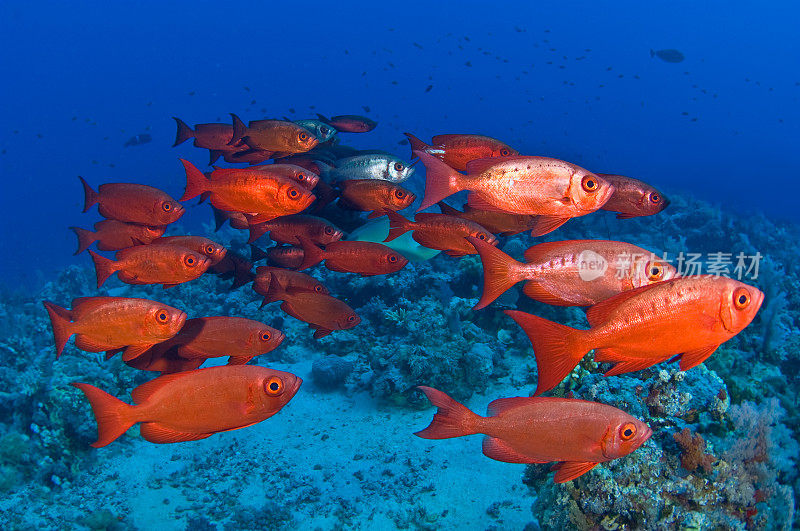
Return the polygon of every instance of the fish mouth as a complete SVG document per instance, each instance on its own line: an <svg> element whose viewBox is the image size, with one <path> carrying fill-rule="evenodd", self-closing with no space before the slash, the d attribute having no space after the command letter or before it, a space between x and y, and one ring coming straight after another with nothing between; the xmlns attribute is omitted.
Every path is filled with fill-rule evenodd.
<svg viewBox="0 0 800 531"><path fill-rule="evenodd" d="M635 447L634 450L639 448L640 447L651 437L653 433L652 429L648 426L646 426L646 429L642 436Z"/></svg>
<svg viewBox="0 0 800 531"><path fill-rule="evenodd" d="M303 382L302 378L301 378L297 375L294 384L290 390L289 391L289 399L293 398L299 389Z"/></svg>

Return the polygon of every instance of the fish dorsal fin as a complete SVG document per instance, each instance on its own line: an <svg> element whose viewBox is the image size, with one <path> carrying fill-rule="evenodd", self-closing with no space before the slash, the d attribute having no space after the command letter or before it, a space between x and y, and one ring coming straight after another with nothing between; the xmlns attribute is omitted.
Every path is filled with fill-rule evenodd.
<svg viewBox="0 0 800 531"><path fill-rule="evenodd" d="M647 290L655 287L659 284L651 284L653 285L644 286L625 291L613 296L590 307L587 311L587 318L590 326L594 327L607 321L610 315L615 309L628 300L637 296Z"/></svg>
<svg viewBox="0 0 800 531"><path fill-rule="evenodd" d="M539 237L554 231L572 218L568 217L564 218L552 216L536 216L532 221L530 233L532 237Z"/></svg>
<svg viewBox="0 0 800 531"><path fill-rule="evenodd" d="M557 471L554 478L555 483L563 483L575 479L589 471L597 465L597 462L566 461L555 464L551 469Z"/></svg>
<svg viewBox="0 0 800 531"><path fill-rule="evenodd" d="M703 362L717 349L719 345L714 345L685 352L680 356L680 364L679 366L681 371L685 371L698 365Z"/></svg>
<svg viewBox="0 0 800 531"><path fill-rule="evenodd" d="M189 373L176 373L174 374L164 375L144 383L137 387L132 392L132 399L137 404L141 404L148 400L153 394L163 387L187 375Z"/></svg>
<svg viewBox="0 0 800 531"><path fill-rule="evenodd" d="M512 397L506 398L497 399L489 403L487 407L487 416L496 416L505 411L530 404L538 399L531 397Z"/></svg>
<svg viewBox="0 0 800 531"><path fill-rule="evenodd" d="M187 433L175 431L153 422L146 422L141 424L140 429L141 436L146 440L150 442L162 444L198 440L209 437L212 433Z"/></svg>
<svg viewBox="0 0 800 531"><path fill-rule="evenodd" d="M517 160L525 160L530 158L526 156L512 156L510 157L504 157L500 158L496 157L492 157L476 159L469 161L466 165L466 173L469 175L479 174L495 166L500 163L504 163L513 162Z"/></svg>
<svg viewBox="0 0 800 531"><path fill-rule="evenodd" d="M508 463L519 463L528 464L549 462L549 460L538 460L532 457L517 452L501 439L488 436L484 438L482 448L484 455L495 460Z"/></svg>
<svg viewBox="0 0 800 531"><path fill-rule="evenodd" d="M523 287L523 293L530 298L550 305L559 306L566 306L571 304L561 297L549 291L540 281L532 280L525 283Z"/></svg>
<svg viewBox="0 0 800 531"><path fill-rule="evenodd" d="M444 214L458 217L462 212L442 201L441 201L436 204L440 209L441 213Z"/></svg>
<svg viewBox="0 0 800 531"><path fill-rule="evenodd" d="M656 359L627 359L623 361L619 361L608 371L603 375L607 377L625 373L634 372L648 368L662 360ZM596 359L594 361L602 361Z"/></svg>

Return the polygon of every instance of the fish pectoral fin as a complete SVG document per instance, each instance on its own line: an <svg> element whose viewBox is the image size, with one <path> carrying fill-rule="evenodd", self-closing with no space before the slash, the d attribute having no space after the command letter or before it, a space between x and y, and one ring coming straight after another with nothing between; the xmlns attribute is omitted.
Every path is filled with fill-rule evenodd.
<svg viewBox="0 0 800 531"><path fill-rule="evenodd" d="M315 331L313 335L314 339L319 339L326 336L332 332L332 330L321 328Z"/></svg>
<svg viewBox="0 0 800 531"><path fill-rule="evenodd" d="M113 349L111 350L107 350L105 353L105 360L107 361L114 357L117 354L123 351L125 349Z"/></svg>
<svg viewBox="0 0 800 531"><path fill-rule="evenodd" d="M549 290L549 286L537 280L530 280L523 285L523 293L529 298L551 305L560 306L564 306L570 303L557 294L553 293Z"/></svg>
<svg viewBox="0 0 800 531"><path fill-rule="evenodd" d="M680 364L679 366L681 371L685 371L698 365L703 362L717 349L719 345L714 345L685 352L680 357Z"/></svg>
<svg viewBox="0 0 800 531"><path fill-rule="evenodd" d="M82 350L90 352L98 352L112 350L114 346L81 334L76 335L75 343L76 347Z"/></svg>
<svg viewBox="0 0 800 531"><path fill-rule="evenodd" d="M173 288L173 287L177 286L177 283L172 283L168 284L164 284L161 286L165 289Z"/></svg>
<svg viewBox="0 0 800 531"><path fill-rule="evenodd" d="M603 376L613 376L625 373L638 371L649 367L663 360L643 359L635 359L633 360L619 361L608 371Z"/></svg>
<svg viewBox="0 0 800 531"><path fill-rule="evenodd" d="M482 447L484 455L495 460L510 463L520 463L524 464L541 463L549 462L549 460L538 460L532 457L520 453L512 448L505 442L498 438L488 436L484 438Z"/></svg>
<svg viewBox="0 0 800 531"><path fill-rule="evenodd" d="M230 356L228 360L228 365L244 365L248 363L254 356Z"/></svg>
<svg viewBox="0 0 800 531"><path fill-rule="evenodd" d="M530 233L532 237L539 237L554 231L572 218L565 218L550 216L537 216L532 224Z"/></svg>
<svg viewBox="0 0 800 531"><path fill-rule="evenodd" d="M589 471L597 465L597 462L565 461L554 464L551 468L551 470L557 470L554 479L555 483L563 483L575 479Z"/></svg>
<svg viewBox="0 0 800 531"><path fill-rule="evenodd" d="M128 362L138 357L154 345L147 344L149 345L132 345L127 347L123 352L122 358L124 362Z"/></svg>
<svg viewBox="0 0 800 531"><path fill-rule="evenodd" d="M146 440L150 442L161 444L198 440L209 437L213 433L186 433L173 430L153 422L143 422L140 428L141 436Z"/></svg>

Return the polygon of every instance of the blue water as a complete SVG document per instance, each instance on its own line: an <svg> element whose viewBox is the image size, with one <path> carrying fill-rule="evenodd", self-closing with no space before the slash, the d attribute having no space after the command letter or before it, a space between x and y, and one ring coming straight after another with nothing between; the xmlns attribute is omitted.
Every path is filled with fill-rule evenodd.
<svg viewBox="0 0 800 531"><path fill-rule="evenodd" d="M208 485L219 479L197 472L180 449L156 450L137 438L126 451L99 458L87 446L94 436L86 402L64 385L78 377L108 389L112 377L119 396L145 380L128 367L78 360L77 350L53 366L51 336L39 299L97 294L88 255L73 256L76 241L68 226L90 227L99 217L94 209L84 215L80 174L90 183L133 182L157 186L178 199L186 182L179 156L204 167L208 155L186 143L174 149L175 115L188 123L227 122L232 112L246 120L361 114L379 122L370 134L340 135L342 142L359 149L381 149L409 159L404 131L426 140L440 133L479 133L501 139L521 153L564 159L596 172L627 175L647 181L677 200L662 215L625 225L608 217L572 224L563 237L622 238L661 250L750 251L749 245L768 257L766 272L756 283L768 296L759 318L735 342L687 380L654 372L605 380L593 373L574 389L580 397L607 401L664 423L668 433L611 472L597 473L576 499L586 519L563 524L576 527L686 525L768 529L790 526L797 486L797 379L800 313L796 270L798 139L800 135L800 42L795 28L800 9L796 2L615 2L490 3L484 2L122 2L0 2L0 111L1 227L0 293L14 293L1 302L0 377L15 388L0 400L5 417L0 434L9 449L34 440L36 450L22 460L0 455L0 466L8 479L0 489L42 506L42 518L19 512L6 526L58 528L74 524L74 508L84 502L89 513L111 506L111 520L128 511L151 511L119 526L201 529L210 522L226 528L267 528L263 521L298 518L305 511L329 511L315 523L321 528L462 528L466 529L557 528L570 511L544 471L491 462L481 455L478 439L448 441L452 469L484 466L501 496L455 497L475 488L474 477L450 471L446 481L459 486L428 499L439 461L417 461L418 455L434 456L440 447L396 435L366 457L363 474L384 475L354 496L344 479L326 491L319 468L283 486L296 493L302 484L321 488L316 501L273 499L243 513L233 486L225 502L238 520L220 512L154 510L146 496L170 498L151 484L135 502L107 492L91 495L92 481L114 490L118 476L100 476L98 470L120 470L129 493L140 478L124 473L139 466L157 476L161 458L189 477L183 487L216 497ZM478 265L441 258L398 274L405 301L378 280L349 280L322 272L335 295L353 298L368 317L361 326L387 350L368 354L363 335L335 334L320 347L296 321L284 318L290 333L275 368L310 372L310 362L323 354L349 357L357 369L344 389L323 396L319 410L349 403L362 418L375 415L385 433L415 432L429 423L431 410L408 410L407 389L389 389L390 385L414 385L446 368L449 349L471 355L474 342L492 346L494 369L454 382L478 412L495 397L529 394L535 388L529 344L517 334L506 345L498 334L513 328L499 313L469 314L470 298L480 295ZM221 283L205 279L195 288L128 290L121 293L190 306L191 317L215 313L284 320L276 307L259 315L251 291L222 292ZM253 465L241 455L266 451L242 430L233 439L187 444L213 455L221 475L245 475ZM390 355L434 315L443 320L420 379L409 361L396 382ZM707 438L707 450L737 473L679 471L679 449L671 434L687 427ZM645 466L656 471L636 485L636 496L666 491L666 505L640 505L614 491L611 476L637 474ZM308 451L352 474L362 441L350 433L348 450L333 454L316 436ZM203 234L212 219L206 207L191 207L178 224L186 233ZM283 426L273 433L264 425L256 432L273 452L285 438L304 437ZM769 457L749 454L735 443L757 431ZM300 426L316 410L312 386L299 413L284 412ZM384 503L365 492L392 491L377 520L366 518L366 506ZM678 49L686 59L674 64L650 55L659 49ZM410 316L387 327L376 322L401 306ZM575 325L578 314L558 309L545 316ZM303 450L293 447L284 458L287 468L303 461ZM243 446L236 458L224 459L229 440ZM259 464L262 477L280 477L275 465ZM125 147L130 138L146 133L153 141ZM479 507L471 523L453 515ZM702 509L726 488L718 508ZM410 187L421 188L421 164ZM339 412L331 422L346 425L348 416ZM751 488L743 501L731 492ZM87 528L101 528L108 523L82 522ZM472 463L456 460L474 453Z"/></svg>

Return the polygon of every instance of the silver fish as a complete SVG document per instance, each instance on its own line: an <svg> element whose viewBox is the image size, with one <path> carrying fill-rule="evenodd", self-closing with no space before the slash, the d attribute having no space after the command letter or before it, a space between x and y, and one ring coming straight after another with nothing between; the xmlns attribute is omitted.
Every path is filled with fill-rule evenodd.
<svg viewBox="0 0 800 531"><path fill-rule="evenodd" d="M329 140L338 132L334 127L333 127L321 121L312 119L303 119L301 120L295 120L294 123L312 132L317 138L320 144Z"/></svg>
<svg viewBox="0 0 800 531"><path fill-rule="evenodd" d="M415 169L402 159L391 155L381 154L366 154L344 158L337 160L335 168L318 162L321 170L321 174L331 180L336 181L354 179L376 179L399 183L408 180L414 173Z"/></svg>

